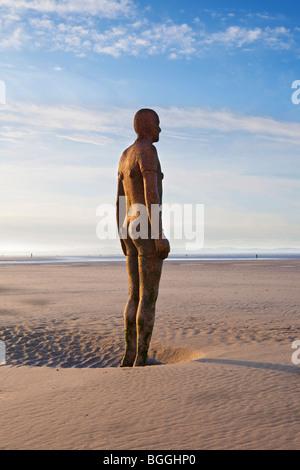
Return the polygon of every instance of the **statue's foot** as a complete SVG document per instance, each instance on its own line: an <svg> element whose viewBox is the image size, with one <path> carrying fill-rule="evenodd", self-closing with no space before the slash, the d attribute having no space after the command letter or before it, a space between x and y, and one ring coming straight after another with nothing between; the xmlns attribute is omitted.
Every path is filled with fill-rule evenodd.
<svg viewBox="0 0 300 470"><path fill-rule="evenodd" d="M135 360L135 351L134 353L130 352L126 352L123 359L122 359L121 363L121 367L133 367Z"/></svg>
<svg viewBox="0 0 300 470"><path fill-rule="evenodd" d="M121 367L133 367L134 361L125 361L124 358L121 362L120 368Z"/></svg>
<svg viewBox="0 0 300 470"><path fill-rule="evenodd" d="M142 366L142 367L147 365L147 357L146 359L137 357L135 361L134 362L134 367Z"/></svg>

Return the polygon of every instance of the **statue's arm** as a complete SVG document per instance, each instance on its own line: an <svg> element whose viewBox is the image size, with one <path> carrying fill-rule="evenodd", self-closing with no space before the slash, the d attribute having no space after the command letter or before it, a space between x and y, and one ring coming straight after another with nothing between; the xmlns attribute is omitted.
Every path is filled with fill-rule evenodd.
<svg viewBox="0 0 300 470"><path fill-rule="evenodd" d="M122 250L125 256L126 256L126 246L122 237L122 233L120 231L120 223L121 221L121 225L123 225L124 220L120 221L120 200L120 196L125 196L124 188L123 185L122 181L119 177L118 180L117 196L116 205L116 214L118 231L120 238L120 239Z"/></svg>
<svg viewBox="0 0 300 470"><path fill-rule="evenodd" d="M152 223L151 216L152 218L152 205L158 206L160 202L157 180L157 175L156 171L148 170L150 171L144 171L143 174L144 192L144 196L150 224ZM162 230L161 214L160 212L159 223L159 227L157 227L159 230L159 235Z"/></svg>
<svg viewBox="0 0 300 470"><path fill-rule="evenodd" d="M147 209L148 215L152 230L152 234L154 235L157 254L159 258L164 259L167 257L170 250L170 246L168 241L165 237L163 233L162 224L162 217L160 207L160 197L158 189L157 172L155 171L143 171L144 192L144 196ZM155 205L155 211L153 205Z"/></svg>

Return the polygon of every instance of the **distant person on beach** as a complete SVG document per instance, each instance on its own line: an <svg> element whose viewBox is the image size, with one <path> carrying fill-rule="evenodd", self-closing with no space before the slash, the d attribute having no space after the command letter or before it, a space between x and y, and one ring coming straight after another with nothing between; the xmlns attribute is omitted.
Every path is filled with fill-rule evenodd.
<svg viewBox="0 0 300 470"><path fill-rule="evenodd" d="M156 302L158 293L163 261L169 254L170 246L168 241L163 234L161 218L161 211L154 211L157 217L153 217L152 207L161 207L162 201L162 183L163 175L154 142L158 142L160 131L158 114L150 109L142 109L136 113L134 120L134 127L138 139L128 148L124 151L120 159L118 173L117 219L122 249L126 257L129 286L129 294L124 313L125 339L125 354L121 363L121 367L145 366L147 362L148 352L154 324ZM140 234L137 230L144 220L139 217L146 213L146 233ZM123 195L126 199L126 207L125 214L121 214L121 206L120 202Z"/></svg>

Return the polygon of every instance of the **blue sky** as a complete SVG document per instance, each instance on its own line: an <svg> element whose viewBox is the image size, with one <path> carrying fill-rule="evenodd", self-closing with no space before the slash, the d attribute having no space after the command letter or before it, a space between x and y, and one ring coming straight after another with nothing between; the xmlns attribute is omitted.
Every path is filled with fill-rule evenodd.
<svg viewBox="0 0 300 470"><path fill-rule="evenodd" d="M0 207L1 253L62 252L101 253L120 252L119 241L103 241L96 238L97 208L102 203L115 204L116 170L120 154L136 138L131 124L135 113L141 107L152 107L161 116L162 135L157 147L164 173L164 203L205 204L205 249L227 247L244 250L255 249L300 248L299 182L300 106L292 103L292 83L300 78L300 15L294 1L195 1L73 0L0 0L0 80L6 84L6 104L0 104ZM185 251L185 245L177 241L172 244L174 252Z"/></svg>

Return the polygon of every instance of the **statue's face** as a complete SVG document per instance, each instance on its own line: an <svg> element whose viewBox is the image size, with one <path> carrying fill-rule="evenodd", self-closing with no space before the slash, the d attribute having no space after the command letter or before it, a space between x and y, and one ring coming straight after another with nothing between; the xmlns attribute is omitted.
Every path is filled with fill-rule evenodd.
<svg viewBox="0 0 300 470"><path fill-rule="evenodd" d="M159 125L160 124L159 119L154 116L154 117L151 124L151 135L153 142L158 142L159 140L159 135L161 131L161 129Z"/></svg>

